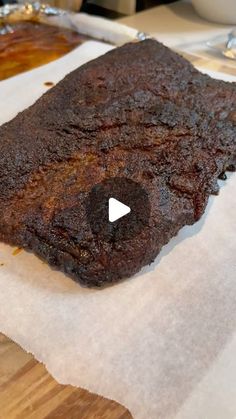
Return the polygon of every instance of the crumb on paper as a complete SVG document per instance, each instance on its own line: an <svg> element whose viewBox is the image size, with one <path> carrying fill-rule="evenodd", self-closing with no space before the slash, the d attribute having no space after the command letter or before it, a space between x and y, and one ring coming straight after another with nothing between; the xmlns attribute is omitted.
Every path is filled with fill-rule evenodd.
<svg viewBox="0 0 236 419"><path fill-rule="evenodd" d="M0 266L4 266L4 263L0 263Z"/></svg>
<svg viewBox="0 0 236 419"><path fill-rule="evenodd" d="M21 248L16 248L12 253L13 256L15 256L19 254L23 249Z"/></svg>
<svg viewBox="0 0 236 419"><path fill-rule="evenodd" d="M44 84L46 87L50 87L54 86L54 83L50 81L46 82L44 82Z"/></svg>

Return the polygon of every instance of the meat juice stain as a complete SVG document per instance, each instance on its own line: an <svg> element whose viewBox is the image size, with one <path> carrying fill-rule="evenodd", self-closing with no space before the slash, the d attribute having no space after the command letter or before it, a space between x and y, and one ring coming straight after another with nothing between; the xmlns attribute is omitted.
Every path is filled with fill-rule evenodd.
<svg viewBox="0 0 236 419"><path fill-rule="evenodd" d="M69 52L82 43L91 38L80 34L74 31L68 29L35 22L19 22L11 25L13 32L2 35L0 35L0 80L3 80L29 70L48 63L59 58Z"/></svg>
<svg viewBox="0 0 236 419"><path fill-rule="evenodd" d="M16 248L12 253L13 256L16 256L24 249L20 248Z"/></svg>
<svg viewBox="0 0 236 419"><path fill-rule="evenodd" d="M54 83L52 82L44 82L44 84L46 87L50 87L54 86Z"/></svg>

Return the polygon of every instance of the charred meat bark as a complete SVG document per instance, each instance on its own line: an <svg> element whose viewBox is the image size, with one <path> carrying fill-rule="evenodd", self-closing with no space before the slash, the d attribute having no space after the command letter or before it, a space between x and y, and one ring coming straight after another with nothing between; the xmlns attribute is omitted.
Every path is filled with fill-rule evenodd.
<svg viewBox="0 0 236 419"><path fill-rule="evenodd" d="M32 251L82 284L88 286L102 286L132 275L145 265L151 263L164 245L185 225L191 225L199 219L205 210L209 195L218 193L217 179L228 170L235 170L236 162L236 84L214 80L198 71L183 58L153 39L137 43L130 43L114 50L74 71L39 99L36 103L0 128L0 240ZM150 207L149 223L137 235L123 241L105 240L91 231L86 211L87 198L93 186L113 177L126 178L139 183L148 194Z"/></svg>

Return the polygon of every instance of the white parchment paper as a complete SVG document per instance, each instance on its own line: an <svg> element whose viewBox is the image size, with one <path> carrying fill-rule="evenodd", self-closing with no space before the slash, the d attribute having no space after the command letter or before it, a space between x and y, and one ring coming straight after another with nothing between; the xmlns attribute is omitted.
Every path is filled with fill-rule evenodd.
<svg viewBox="0 0 236 419"><path fill-rule="evenodd" d="M46 365L51 374L61 383L80 386L118 401L129 408L135 419L233 419L236 415L236 188L236 175L232 174L223 185L219 197L211 198L205 216L194 226L185 228L166 246L153 264L131 279L102 291L84 289L59 272L54 271L33 255L23 251L14 257L12 247L0 244L0 325L0 331L12 338ZM29 105L47 89L43 83L47 81L57 82L67 73L89 59L105 52L112 47L98 42L88 42L60 60L14 78L0 82L0 123L4 122Z"/></svg>

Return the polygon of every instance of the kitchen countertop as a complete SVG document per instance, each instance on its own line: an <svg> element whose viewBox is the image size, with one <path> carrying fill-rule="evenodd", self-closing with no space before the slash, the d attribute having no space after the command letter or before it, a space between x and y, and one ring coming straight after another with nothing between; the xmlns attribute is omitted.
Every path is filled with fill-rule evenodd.
<svg viewBox="0 0 236 419"><path fill-rule="evenodd" d="M58 384L51 376L43 365L35 360L33 356L27 353L16 344L0 333L0 419L41 419L45 418L50 419L118 419L132 419L130 413L123 407L117 403L91 393L83 389Z"/></svg>
<svg viewBox="0 0 236 419"><path fill-rule="evenodd" d="M198 16L190 2L184 0L179 2L170 4L166 6L161 6L152 8L134 15L118 19L118 21L132 27L137 28L141 31L149 33L168 46L176 47L182 45L208 39L220 34L229 32L232 26L214 23L209 22Z"/></svg>
<svg viewBox="0 0 236 419"><path fill-rule="evenodd" d="M159 6L131 16L119 19L118 21L129 26L137 28L141 31L148 33L155 38L166 45L174 49L178 52L182 52L182 55L200 69L222 72L231 75L236 75L236 61L224 58L207 47L206 42L220 35L227 37L228 34L232 28L232 25L226 25L209 22L198 16L190 2L188 0L184 0L179 2L173 3L166 6Z"/></svg>

